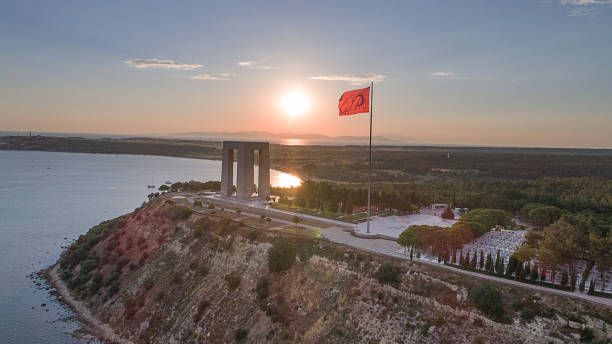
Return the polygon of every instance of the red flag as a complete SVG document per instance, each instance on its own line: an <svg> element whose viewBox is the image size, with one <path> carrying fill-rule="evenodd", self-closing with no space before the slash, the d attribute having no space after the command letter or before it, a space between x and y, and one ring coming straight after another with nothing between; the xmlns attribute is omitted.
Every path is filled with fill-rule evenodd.
<svg viewBox="0 0 612 344"><path fill-rule="evenodd" d="M344 92L339 101L339 115L343 116L369 112L370 107L369 106L370 87L361 89Z"/></svg>

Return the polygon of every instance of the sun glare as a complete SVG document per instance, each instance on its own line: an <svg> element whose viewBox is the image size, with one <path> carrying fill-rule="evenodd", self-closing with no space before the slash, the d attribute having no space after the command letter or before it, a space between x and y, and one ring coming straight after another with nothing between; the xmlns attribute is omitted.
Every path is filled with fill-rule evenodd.
<svg viewBox="0 0 612 344"><path fill-rule="evenodd" d="M310 102L307 96L302 92L297 90L286 93L281 99L280 104L281 108L288 114L292 116L292 117L304 113L310 106Z"/></svg>

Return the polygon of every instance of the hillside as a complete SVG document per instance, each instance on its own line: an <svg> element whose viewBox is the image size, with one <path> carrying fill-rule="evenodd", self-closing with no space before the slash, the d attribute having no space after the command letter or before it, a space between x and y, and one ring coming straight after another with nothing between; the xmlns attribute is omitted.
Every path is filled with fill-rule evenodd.
<svg viewBox="0 0 612 344"><path fill-rule="evenodd" d="M497 285L482 289L481 280L471 279L430 267L377 255L315 238L305 229L302 234L261 230L255 226L232 220L230 214L220 210L193 213L164 197L158 197L127 215L94 227L67 249L58 263L59 273L73 296L87 306L91 313L123 338L134 343L225 343L230 342L319 343L496 343L571 342L589 338L604 340L612 335L612 310L571 299ZM482 294L492 290L501 294L500 299ZM494 305L496 300L501 301L498 308L488 308L487 301Z"/></svg>

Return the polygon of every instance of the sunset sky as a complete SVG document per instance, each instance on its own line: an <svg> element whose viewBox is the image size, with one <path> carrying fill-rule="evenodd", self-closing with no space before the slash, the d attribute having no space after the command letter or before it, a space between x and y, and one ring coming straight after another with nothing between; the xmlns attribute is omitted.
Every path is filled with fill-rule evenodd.
<svg viewBox="0 0 612 344"><path fill-rule="evenodd" d="M368 115L338 118L337 101L342 92L362 87L374 79L374 135L401 138L414 143L612 148L612 0L486 1L223 1L215 2L97 1L5 1L0 1L0 130L133 134L166 134L200 131L260 131L368 136ZM297 89L310 100L310 107L301 115L289 116L279 104L282 96Z"/></svg>

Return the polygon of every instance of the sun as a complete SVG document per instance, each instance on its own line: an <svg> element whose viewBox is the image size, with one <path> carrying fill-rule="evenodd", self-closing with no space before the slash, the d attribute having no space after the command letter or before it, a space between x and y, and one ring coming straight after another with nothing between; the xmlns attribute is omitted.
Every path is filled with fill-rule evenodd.
<svg viewBox="0 0 612 344"><path fill-rule="evenodd" d="M304 93L299 90L295 90L285 94L280 100L280 105L283 110L292 117L303 114L310 106L310 101Z"/></svg>

